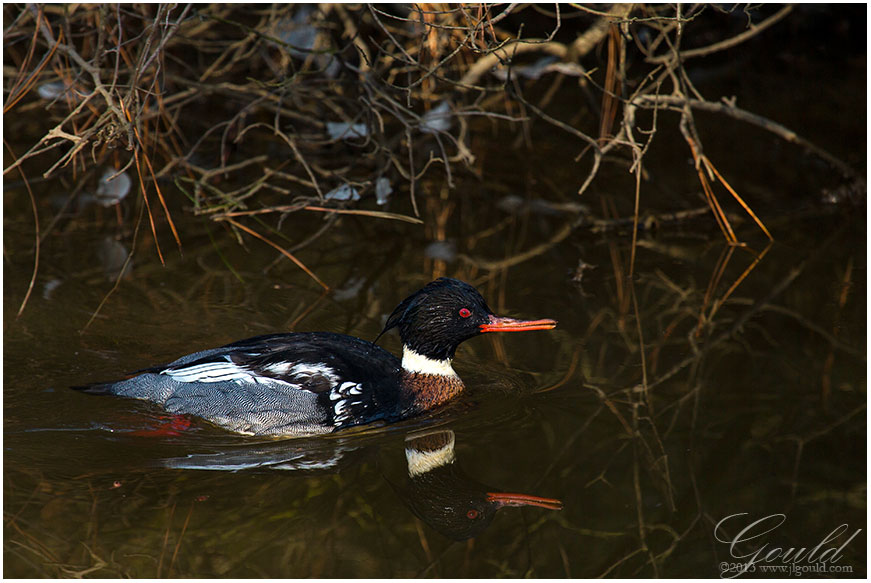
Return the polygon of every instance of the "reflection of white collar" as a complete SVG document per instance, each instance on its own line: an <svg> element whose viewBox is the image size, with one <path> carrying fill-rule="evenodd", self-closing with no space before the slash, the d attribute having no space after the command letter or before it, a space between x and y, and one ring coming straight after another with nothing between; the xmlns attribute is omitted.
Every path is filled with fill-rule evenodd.
<svg viewBox="0 0 871 583"><path fill-rule="evenodd" d="M454 462L455 458L454 450L455 444L455 438L451 431L449 442L443 446L437 449L424 451L417 449L412 446L406 446L405 452L406 456L409 476L414 477L421 475L438 467L444 466Z"/></svg>
<svg viewBox="0 0 871 583"><path fill-rule="evenodd" d="M451 359L439 360L432 359L422 355L404 345L403 350L402 367L406 372L441 376L458 377L451 365Z"/></svg>

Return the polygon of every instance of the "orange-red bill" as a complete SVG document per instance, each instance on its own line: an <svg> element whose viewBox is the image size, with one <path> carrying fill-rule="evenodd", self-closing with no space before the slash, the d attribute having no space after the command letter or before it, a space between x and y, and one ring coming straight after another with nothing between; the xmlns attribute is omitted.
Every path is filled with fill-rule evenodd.
<svg viewBox="0 0 871 583"><path fill-rule="evenodd" d="M491 315L489 323L480 326L480 332L504 332L523 331L546 330L552 329L557 325L556 321L551 319L529 320L518 320L516 319Z"/></svg>
<svg viewBox="0 0 871 583"><path fill-rule="evenodd" d="M500 506L534 506L554 510L559 510L563 508L563 504L560 500L547 498L524 494L512 493L487 493L487 501L496 503Z"/></svg>

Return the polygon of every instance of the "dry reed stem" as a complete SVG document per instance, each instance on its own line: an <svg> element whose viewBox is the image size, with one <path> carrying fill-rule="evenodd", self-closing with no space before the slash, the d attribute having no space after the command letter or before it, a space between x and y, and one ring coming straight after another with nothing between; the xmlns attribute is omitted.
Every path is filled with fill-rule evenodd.
<svg viewBox="0 0 871 583"><path fill-rule="evenodd" d="M773 241L773 237L765 226L752 210L722 176L716 168L706 156L702 155L701 158L706 168L715 175L728 191L738 202L751 217L765 234L768 237L769 241Z"/></svg>
<svg viewBox="0 0 871 583"><path fill-rule="evenodd" d="M747 277L756 267L762 260L772 247L772 243L770 243L759 253L754 255L754 259L736 279L721 297L713 303L708 319L711 320L716 313L723 304L732 294L735 290Z"/></svg>
<svg viewBox="0 0 871 583"><path fill-rule="evenodd" d="M116 277L112 287L104 296L79 333L83 334L90 326L97 317L103 307L118 288L122 279L127 271L133 257L137 245L139 232L143 219L143 215L146 205L141 206L132 237L132 242L131 249Z"/></svg>
<svg viewBox="0 0 871 583"><path fill-rule="evenodd" d="M16 314L16 318L20 317L24 310L32 293L38 272L40 255L41 241L39 219L37 203L29 182L22 168L17 168L23 180L30 199L34 222L35 235L34 252L34 264L32 273L27 290ZM15 155L11 147L4 137L4 145L14 159Z"/></svg>
<svg viewBox="0 0 871 583"><path fill-rule="evenodd" d="M283 255L292 261L321 286L326 290L331 289L323 282L307 267L292 254L267 238L246 226L230 218L223 218L223 220L229 223L235 227L246 232L263 241L277 250Z"/></svg>

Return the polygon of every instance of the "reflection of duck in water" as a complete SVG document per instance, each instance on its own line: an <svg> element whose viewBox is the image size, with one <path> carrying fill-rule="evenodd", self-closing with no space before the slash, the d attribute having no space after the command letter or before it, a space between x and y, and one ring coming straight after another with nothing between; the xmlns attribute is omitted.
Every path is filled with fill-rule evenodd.
<svg viewBox="0 0 871 583"><path fill-rule="evenodd" d="M270 443L248 444L241 446L224 446L210 452L190 453L182 457L172 457L161 460L161 466L177 469L225 471L256 470L281 470L291 472L334 473L354 462L358 452L363 453L370 448L359 444L355 445L349 442L322 440L283 440Z"/></svg>
<svg viewBox="0 0 871 583"><path fill-rule="evenodd" d="M415 515L444 535L455 540L464 540L478 535L490 524L499 509L506 506L534 506L555 510L561 509L563 504L559 500L523 494L496 492L468 477L456 462L454 449L455 439L453 431L443 430L407 436L405 450L408 469L408 480L405 488L399 490L401 496Z"/></svg>
<svg viewBox="0 0 871 583"><path fill-rule="evenodd" d="M465 387L450 365L456 350L461 342L486 332L542 330L554 328L554 320L525 321L496 317L475 288L456 279L439 278L403 301L388 318L384 331L397 327L403 344L402 361L375 344L349 336L324 332L276 334L257 337L185 356L170 364L146 369L139 375L124 381L77 387L91 393L119 395L157 403L171 413L195 415L231 431L249 435L295 436L321 434L378 420L392 422L418 415L453 399Z"/></svg>

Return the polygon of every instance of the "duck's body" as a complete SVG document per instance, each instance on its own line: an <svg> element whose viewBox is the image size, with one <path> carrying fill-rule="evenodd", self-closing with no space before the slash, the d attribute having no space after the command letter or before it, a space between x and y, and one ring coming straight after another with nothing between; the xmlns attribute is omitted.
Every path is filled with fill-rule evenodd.
<svg viewBox="0 0 871 583"><path fill-rule="evenodd" d="M553 320L521 321L495 317L474 288L457 280L443 278L431 283L401 303L389 318L385 330L398 326L404 347L402 361L371 342L341 334L322 332L277 334L260 336L188 355L164 366L152 367L127 380L80 387L87 392L115 395L152 401L172 413L196 415L230 431L250 435L292 436L321 434L378 420L392 422L411 417L447 402L463 390L463 384L450 365L458 343L483 332L550 329L556 324Z"/></svg>

